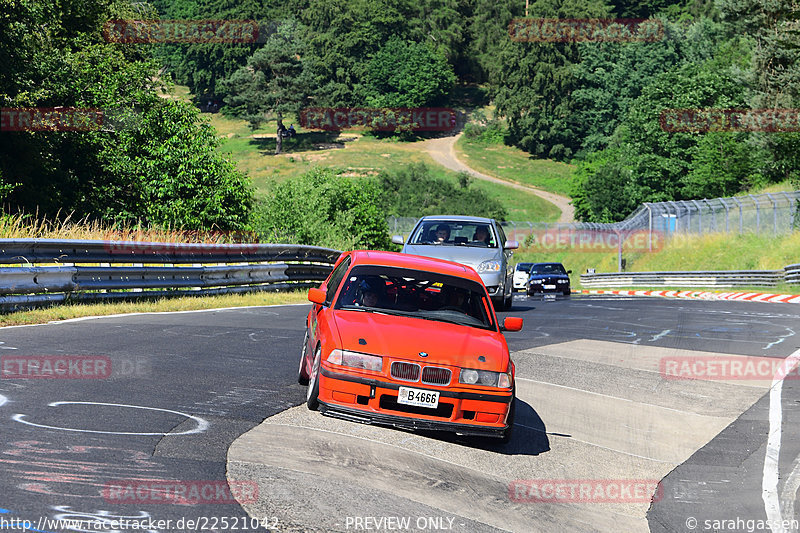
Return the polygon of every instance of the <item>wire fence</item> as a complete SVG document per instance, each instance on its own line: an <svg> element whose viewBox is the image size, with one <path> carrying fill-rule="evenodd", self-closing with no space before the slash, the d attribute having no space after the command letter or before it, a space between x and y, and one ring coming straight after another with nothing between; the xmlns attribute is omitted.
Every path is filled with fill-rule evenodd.
<svg viewBox="0 0 800 533"><path fill-rule="evenodd" d="M743 234L776 235L786 234L800 229L800 191L793 191L710 199L643 203L626 219L617 223L554 223L523 221L506 221L501 224L509 239L524 242L532 233L568 231L572 230L628 233L635 232L647 232L649 241L663 241L679 235L718 233L722 232ZM391 234L407 237L418 219L410 217L389 217L387 220Z"/></svg>

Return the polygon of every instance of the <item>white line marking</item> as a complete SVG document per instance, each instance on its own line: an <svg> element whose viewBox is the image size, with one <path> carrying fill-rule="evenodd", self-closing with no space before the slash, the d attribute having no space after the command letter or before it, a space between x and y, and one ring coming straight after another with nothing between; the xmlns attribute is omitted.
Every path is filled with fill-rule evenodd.
<svg viewBox="0 0 800 533"><path fill-rule="evenodd" d="M683 410L656 405L620 397L613 396L578 388L546 382L539 381L527 378L517 377L514 379L519 380L533 382L555 387L563 388L580 392L599 396L620 401L638 404L683 414L690 414L694 416L718 419L722 417L710 415L706 415Z"/></svg>
<svg viewBox="0 0 800 533"><path fill-rule="evenodd" d="M4 405L8 400L6 396L0 395L0 406Z"/></svg>
<svg viewBox="0 0 800 533"><path fill-rule="evenodd" d="M88 320L146 315L182 314L208 312L226 311L230 310L249 309L310 305L310 303L295 303L291 304L276 304L257 306L243 306L192 310L178 311L150 312L142 312L124 313L108 315L101 315L75 318L36 324L27 324L7 326L0 327L0 329L22 328L64 324L66 323L77 322Z"/></svg>
<svg viewBox="0 0 800 533"><path fill-rule="evenodd" d="M782 430L782 387L784 378L800 361L800 348L784 360L780 368L773 379L770 395L769 420L769 433L765 457L762 484L762 497L770 527L773 533L786 533L782 525L782 517L777 487L779 479L779 460Z"/></svg>
<svg viewBox="0 0 800 533"><path fill-rule="evenodd" d="M669 330L664 330L660 333L659 334L652 337L649 342L654 342L665 336L671 332L671 330L667 329Z"/></svg>
<svg viewBox="0 0 800 533"><path fill-rule="evenodd" d="M789 334L779 337L778 341L774 341L768 344L764 347L762 348L765 350L770 348L773 346L783 342L786 338L790 337L795 335L795 331L790 328L785 328L791 332Z"/></svg>
<svg viewBox="0 0 800 533"><path fill-rule="evenodd" d="M543 431L539 428L536 428L515 422L514 426L523 427L548 435L548 437L559 437L595 447L622 454L655 462L669 464L676 466L679 464L675 462L656 459L651 457L635 454L621 450L604 446L577 438L571 435L569 436L562 435L550 432Z"/></svg>
<svg viewBox="0 0 800 533"><path fill-rule="evenodd" d="M782 515L787 517L791 520L794 515L794 504L797 490L800 488L800 455L794 459L794 466L791 473L785 482L781 495L781 503ZM790 530L794 533L797 529L793 528Z"/></svg>
<svg viewBox="0 0 800 533"><path fill-rule="evenodd" d="M12 419L27 425L41 428L77 432L101 434L118 435L155 436L164 436L168 435L173 436L195 434L203 432L209 427L209 423L202 418L177 411L166 409L132 405L124 404L92 402L68 401L61 401L48 404L49 407L56 407L62 405L90 405L111 406L165 412L182 416L193 420L197 423L197 427L187 431L176 433L170 433L156 432L152 433L144 432L120 432L79 429L45 425L33 423L23 419L27 415L21 414L12 415Z"/></svg>

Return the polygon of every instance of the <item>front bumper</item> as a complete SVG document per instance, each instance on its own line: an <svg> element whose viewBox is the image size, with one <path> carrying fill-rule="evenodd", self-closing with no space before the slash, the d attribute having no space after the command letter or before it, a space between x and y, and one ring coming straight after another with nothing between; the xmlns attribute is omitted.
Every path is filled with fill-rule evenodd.
<svg viewBox="0 0 800 533"><path fill-rule="evenodd" d="M503 286L504 278L500 272L485 272L479 274L483 283L487 288L489 295L493 297L501 295L503 292Z"/></svg>
<svg viewBox="0 0 800 533"><path fill-rule="evenodd" d="M570 283L559 283L556 281L549 281L549 280L539 284L528 283L527 287L527 291L529 294L536 293L560 293L570 291ZM546 289L545 286L551 287Z"/></svg>
<svg viewBox="0 0 800 533"><path fill-rule="evenodd" d="M362 423L414 430L435 430L452 432L467 435L502 437L508 427L505 422L513 395L511 391L499 390L499 394L479 392L468 392L434 388L418 383L402 384L331 371L323 366L320 370L319 395L320 410L324 415ZM439 405L438 409L415 408L398 404L396 400L400 385L439 392Z"/></svg>

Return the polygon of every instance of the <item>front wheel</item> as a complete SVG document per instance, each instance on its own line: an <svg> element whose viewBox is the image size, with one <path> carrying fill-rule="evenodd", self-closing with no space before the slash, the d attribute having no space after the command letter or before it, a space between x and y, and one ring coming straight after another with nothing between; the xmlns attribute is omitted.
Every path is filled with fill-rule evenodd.
<svg viewBox="0 0 800 533"><path fill-rule="evenodd" d="M505 311L511 310L511 308L513 304L513 287L512 289L504 300L504 302L503 306Z"/></svg>
<svg viewBox="0 0 800 533"><path fill-rule="evenodd" d="M306 399L307 407L311 410L317 410L319 406L318 395L319 397L319 375L321 360L321 347L318 347L315 354L308 385L307 394L307 401Z"/></svg>
<svg viewBox="0 0 800 533"><path fill-rule="evenodd" d="M506 444L510 442L512 438L513 430L515 415L515 405L516 401L514 396L512 396L507 419L508 428L504 431L501 440L502 444Z"/></svg>

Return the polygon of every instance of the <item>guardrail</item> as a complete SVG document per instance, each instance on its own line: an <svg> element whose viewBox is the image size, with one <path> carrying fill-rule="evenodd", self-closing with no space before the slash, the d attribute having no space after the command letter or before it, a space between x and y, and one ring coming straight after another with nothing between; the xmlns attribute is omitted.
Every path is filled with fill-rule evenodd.
<svg viewBox="0 0 800 533"><path fill-rule="evenodd" d="M784 276L786 283L791 284L800 283L800 264L787 265L789 266L784 267Z"/></svg>
<svg viewBox="0 0 800 533"><path fill-rule="evenodd" d="M0 239L0 264L21 266L0 268L0 309L7 310L68 301L107 300L186 295L205 295L257 291L298 289L317 285L327 277L341 251L312 246L277 244L209 244L41 239Z"/></svg>
<svg viewBox="0 0 800 533"><path fill-rule="evenodd" d="M714 287L773 286L784 280L784 270L756 270L754 271L716 271L640 272L608 273L580 274L580 278L582 287L629 287L633 286L652 287L660 286L669 287ZM796 265L800 270L800 265Z"/></svg>

